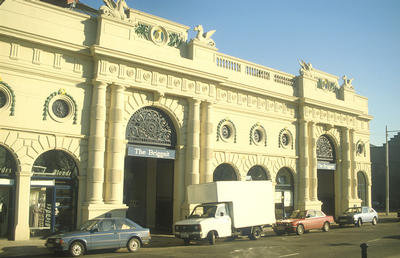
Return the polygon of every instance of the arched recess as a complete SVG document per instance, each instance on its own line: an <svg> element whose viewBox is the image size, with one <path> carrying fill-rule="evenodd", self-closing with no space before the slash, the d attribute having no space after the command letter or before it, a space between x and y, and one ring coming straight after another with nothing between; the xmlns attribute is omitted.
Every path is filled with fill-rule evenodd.
<svg viewBox="0 0 400 258"><path fill-rule="evenodd" d="M123 202L129 207L126 214L127 217L132 219L143 226L169 232L172 228L174 207L174 185L175 151L177 143L176 123L171 119L169 114L163 109L153 106L147 106L139 109L131 116L126 126L127 154L125 158L124 179Z"/></svg>
<svg viewBox="0 0 400 258"><path fill-rule="evenodd" d="M236 181L239 179L235 170L230 164L224 163L217 166L217 167L214 171L213 176L213 180L214 182L219 181Z"/></svg>
<svg viewBox="0 0 400 258"><path fill-rule="evenodd" d="M0 144L0 237L3 238L13 239L14 220L15 194L15 177L18 167L17 162L14 156L10 150L4 146Z"/></svg>
<svg viewBox="0 0 400 258"><path fill-rule="evenodd" d="M330 215L335 215L335 185L336 157L336 150L335 146L334 141L328 134L322 134L318 139L316 143L317 169L317 178L318 182L317 191L317 199L323 203L321 208L324 213Z"/></svg>
<svg viewBox="0 0 400 258"><path fill-rule="evenodd" d="M275 179L276 183L275 188L275 214L277 219L285 218L291 214L294 209L294 179L292 171L286 167L282 167L278 172Z"/></svg>
<svg viewBox="0 0 400 258"><path fill-rule="evenodd" d="M50 150L43 153L37 157L32 167L32 171L29 206L29 223L31 236L44 235L50 232L58 232L69 231L75 228L77 223L78 180L79 170L75 159L68 153L62 150Z"/></svg>
<svg viewBox="0 0 400 258"><path fill-rule="evenodd" d="M363 206L367 206L368 204L368 199L367 182L367 178L363 171L359 171L357 174L357 197L362 201L361 205Z"/></svg>
<svg viewBox="0 0 400 258"><path fill-rule="evenodd" d="M252 167L248 170L247 176L251 177L251 180L255 181L260 180L271 180L270 174L261 166L260 165L256 165Z"/></svg>

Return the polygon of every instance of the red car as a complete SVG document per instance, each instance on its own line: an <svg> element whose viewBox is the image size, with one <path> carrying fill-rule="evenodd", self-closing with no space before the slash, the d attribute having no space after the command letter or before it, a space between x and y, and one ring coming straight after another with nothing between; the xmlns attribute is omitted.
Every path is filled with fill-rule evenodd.
<svg viewBox="0 0 400 258"><path fill-rule="evenodd" d="M286 233L294 232L298 235L302 234L306 231L313 229L321 229L325 232L329 231L331 223L334 223L334 217L325 215L322 211L316 210L305 210L301 211L296 209L289 218L284 220L279 220L273 225L273 229L276 234L279 235Z"/></svg>

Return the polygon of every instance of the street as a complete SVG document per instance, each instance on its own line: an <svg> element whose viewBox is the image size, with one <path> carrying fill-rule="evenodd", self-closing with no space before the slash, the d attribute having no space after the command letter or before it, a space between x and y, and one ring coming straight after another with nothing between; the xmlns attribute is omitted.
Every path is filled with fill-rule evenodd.
<svg viewBox="0 0 400 258"><path fill-rule="evenodd" d="M320 230L315 230L300 236L293 234L280 236L276 236L273 232L268 232L261 240L253 241L245 237L234 240L219 239L215 245L211 246L206 242L193 243L189 246L184 246L182 240L167 236L155 236L153 243L146 247L140 249L138 253L132 254L125 249L121 249L115 252L96 251L87 253L84 257L197 257L231 257L235 258L246 257L293 257L297 258L304 257L322 257L326 258L333 257L361 257L361 251L360 244L364 243L368 243L368 257L400 257L400 222L389 222L387 223L380 223L376 226L367 223L360 228L350 226L341 228L333 226L329 232L323 232ZM53 253L42 257L54 257Z"/></svg>

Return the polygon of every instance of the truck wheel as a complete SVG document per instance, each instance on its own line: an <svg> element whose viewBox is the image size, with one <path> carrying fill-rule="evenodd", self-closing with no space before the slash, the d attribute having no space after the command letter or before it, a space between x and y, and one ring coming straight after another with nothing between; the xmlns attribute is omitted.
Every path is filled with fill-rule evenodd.
<svg viewBox="0 0 400 258"><path fill-rule="evenodd" d="M207 236L208 242L209 240L210 245L214 245L216 242L216 237L214 232L212 231L210 231Z"/></svg>
<svg viewBox="0 0 400 258"><path fill-rule="evenodd" d="M330 227L330 226L329 222L325 222L323 226L323 231L325 232L329 231Z"/></svg>
<svg viewBox="0 0 400 258"><path fill-rule="evenodd" d="M253 240L257 240L261 238L261 232L262 234L260 227L254 227L252 231L249 236L250 239Z"/></svg>
<svg viewBox="0 0 400 258"><path fill-rule="evenodd" d="M191 239L187 238L182 239L184 240L184 245L186 246L190 244L190 240Z"/></svg>
<svg viewBox="0 0 400 258"><path fill-rule="evenodd" d="M299 224L296 229L296 234L298 235L302 235L304 232L304 226L301 224Z"/></svg>
<svg viewBox="0 0 400 258"><path fill-rule="evenodd" d="M377 224L377 220L375 216L372 221L372 225L376 225Z"/></svg>
<svg viewBox="0 0 400 258"><path fill-rule="evenodd" d="M77 241L74 242L70 245L69 252L71 256L76 257L81 255L84 254L84 249L85 251L83 244L81 242Z"/></svg>
<svg viewBox="0 0 400 258"><path fill-rule="evenodd" d="M361 227L362 223L362 222L361 218L359 218L356 224L357 227Z"/></svg>

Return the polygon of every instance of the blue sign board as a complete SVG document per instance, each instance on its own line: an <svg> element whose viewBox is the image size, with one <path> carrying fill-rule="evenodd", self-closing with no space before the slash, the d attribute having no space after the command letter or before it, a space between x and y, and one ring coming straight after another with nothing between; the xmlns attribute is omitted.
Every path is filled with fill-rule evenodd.
<svg viewBox="0 0 400 258"><path fill-rule="evenodd" d="M128 156L147 157L151 158L170 159L175 159L175 150L165 149L153 147L144 146L132 145L128 145L127 150L127 154Z"/></svg>
<svg viewBox="0 0 400 258"><path fill-rule="evenodd" d="M318 161L317 164L317 169L330 170L336 170L336 164L334 163L324 162Z"/></svg>

